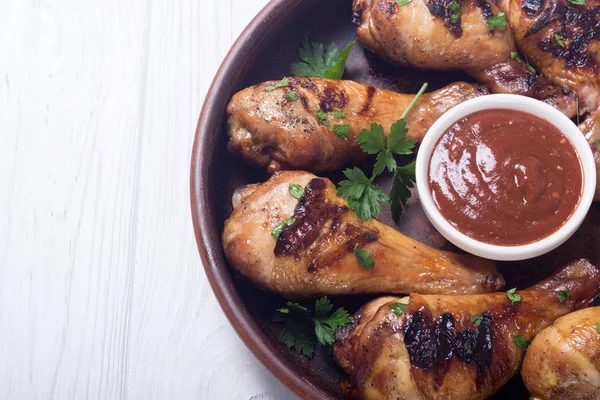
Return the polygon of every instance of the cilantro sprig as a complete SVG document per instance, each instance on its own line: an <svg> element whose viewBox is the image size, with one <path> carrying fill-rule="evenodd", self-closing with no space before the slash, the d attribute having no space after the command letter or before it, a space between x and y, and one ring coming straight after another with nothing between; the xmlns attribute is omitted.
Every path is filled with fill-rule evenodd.
<svg viewBox="0 0 600 400"><path fill-rule="evenodd" d="M566 290L560 290L556 291L557 296L560 303L562 303L573 296L570 290L568 289L564 289Z"/></svg>
<svg viewBox="0 0 600 400"><path fill-rule="evenodd" d="M527 350L530 344L530 342L520 334L516 334L518 335L514 335L512 339L515 344L524 351L528 351Z"/></svg>
<svg viewBox="0 0 600 400"><path fill-rule="evenodd" d="M509 300L514 303L515 302L520 302L522 299L521 295L520 295L516 293L517 289L518 288L512 288L506 292L506 294Z"/></svg>
<svg viewBox="0 0 600 400"><path fill-rule="evenodd" d="M350 42L341 52L333 42L325 51L323 44L311 41L307 37L298 51L301 62L292 64L290 68L290 73L295 76L309 76L333 79L341 79L343 75L348 58L356 42L356 41Z"/></svg>
<svg viewBox="0 0 600 400"><path fill-rule="evenodd" d="M391 305L391 310L396 316L400 316L408 307L408 304L400 303L395 303Z"/></svg>
<svg viewBox="0 0 600 400"><path fill-rule="evenodd" d="M499 29L503 31L505 29L507 22L506 14L504 12L500 12L496 14L491 16L487 19L487 22L489 31L494 31L495 29Z"/></svg>
<svg viewBox="0 0 600 400"><path fill-rule="evenodd" d="M375 123L370 124L370 129L365 129L357 134L355 139L367 154L376 155L376 161L373 167L372 175L369 179L360 168L346 169L343 174L349 179L340 182L338 186L337 195L348 200L349 207L354 210L360 219L368 219L379 216L382 205L390 204L393 219L397 223L411 195L410 189L414 186L415 178L415 162L399 167L394 156L412 154L417 141L406 137L408 131L405 118L428 87L427 82L404 111L400 119L391 125L389 134L386 138L383 126ZM386 170L394 174L392 186L389 196L381 189L373 183L376 177Z"/></svg>
<svg viewBox="0 0 600 400"><path fill-rule="evenodd" d="M314 355L315 339L321 344L327 346L332 345L335 340L335 334L339 328L349 324L351 321L349 314L342 306L330 314L333 308L331 301L326 296L316 300L315 306L314 315L305 307L297 303L287 302L287 308L282 308L277 310L277 315L273 318L274 322L285 322L285 326L280 336L280 340L289 348L295 350L298 354L302 354L311 359Z"/></svg>
<svg viewBox="0 0 600 400"><path fill-rule="evenodd" d="M535 74L536 72L535 68L532 66L527 62L527 63L522 60L519 55L518 52L511 52L511 59L515 60L516 61L520 64L525 64L527 68L531 73Z"/></svg>

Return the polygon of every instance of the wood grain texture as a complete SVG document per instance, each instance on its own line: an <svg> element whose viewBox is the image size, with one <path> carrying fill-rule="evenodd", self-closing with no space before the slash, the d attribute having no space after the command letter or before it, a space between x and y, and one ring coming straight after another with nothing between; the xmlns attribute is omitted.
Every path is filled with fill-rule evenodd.
<svg viewBox="0 0 600 400"><path fill-rule="evenodd" d="M285 399L294 397L252 357L225 319L207 283L196 249L189 210L189 156L200 105L218 65L239 33L267 0L177 0L83 1L3 0L0 16L0 359L0 399Z"/></svg>

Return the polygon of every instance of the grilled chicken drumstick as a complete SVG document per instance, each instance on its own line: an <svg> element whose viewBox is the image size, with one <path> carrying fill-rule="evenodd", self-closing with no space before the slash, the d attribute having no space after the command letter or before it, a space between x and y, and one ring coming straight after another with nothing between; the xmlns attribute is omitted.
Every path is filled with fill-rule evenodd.
<svg viewBox="0 0 600 400"><path fill-rule="evenodd" d="M501 12L492 0L459 0L455 2L448 0L414 0L407 4L399 5L395 0L354 0L354 14L360 25L357 31L358 38L363 45L392 62L423 69L440 70L463 70L480 82L488 85L493 93L509 93L525 95L549 102L571 118L576 112L576 102L573 94L560 87L554 85L545 78L529 71L523 60L513 59L512 54L516 49L513 33L509 25L490 31L488 24L489 18ZM455 3L461 8L453 12L451 3Z"/></svg>
<svg viewBox="0 0 600 400"><path fill-rule="evenodd" d="M283 171L275 174L266 183L247 186L238 190L234 196L234 210L224 225L223 248L230 265L243 276L265 290L273 291L289 298L315 297L325 295L372 293L408 293L412 292L458 294L494 292L504 285L504 280L496 270L493 262L476 257L437 250L410 239L375 219L359 220L344 199L336 196L335 187L331 181L302 171ZM376 264L370 269L361 266L353 251L357 247L369 251ZM289 184L297 184L304 187L304 195L298 200L289 193ZM277 240L272 234L273 228L285 220L289 223L281 232Z"/></svg>
<svg viewBox="0 0 600 400"><path fill-rule="evenodd" d="M533 341L526 354L521 372L524 381L531 395L530 400L596 399L600 399L600 334L596 325L600 322L600 307L592 307L566 315L556 320L554 324L540 332Z"/></svg>
<svg viewBox="0 0 600 400"><path fill-rule="evenodd" d="M600 272L586 260L580 260L558 270L546 280L525 290L516 292L512 302L505 293L454 296L411 294L408 298L386 297L370 302L356 313L351 324L339 330L334 348L334 357L338 365L347 373L348 380L342 389L351 397L373 399L484 399L492 395L518 371L524 352L516 343L531 339L540 331L551 324L557 318L575 310L590 306L600 293ZM555 291L570 289L572 297L562 302ZM409 304L404 311L393 305L401 302Z"/></svg>
<svg viewBox="0 0 600 400"><path fill-rule="evenodd" d="M373 122L383 125L387 133L392 123L398 120L415 96L382 90L349 81L302 77L290 77L288 87L270 91L264 90L268 86L273 86L278 82L266 82L244 89L233 96L227 108L229 131L228 151L242 156L249 163L266 168L271 173L281 169L297 169L320 172L337 170L348 164L362 160L366 156L353 137ZM406 118L409 136L420 141L431 125L445 112L459 103L488 93L486 88L465 83L454 83L442 89L423 95ZM337 125L349 125L349 133L346 139L335 134L333 126ZM317 110L328 113L328 127L318 120ZM345 118L334 118L332 112L338 110L344 111ZM291 100L286 97L293 90L298 96L298 100Z"/></svg>
<svg viewBox="0 0 600 400"><path fill-rule="evenodd" d="M600 137L600 0L587 0L582 4L574 4L566 0L528 1L521 0L500 0L498 6L505 11L512 26L519 49L538 70L555 83L570 89L577 94L580 115L590 114L588 118L579 126L588 140L594 152L598 172L600 169L600 146L597 142ZM600 174L598 174L596 200L600 200Z"/></svg>

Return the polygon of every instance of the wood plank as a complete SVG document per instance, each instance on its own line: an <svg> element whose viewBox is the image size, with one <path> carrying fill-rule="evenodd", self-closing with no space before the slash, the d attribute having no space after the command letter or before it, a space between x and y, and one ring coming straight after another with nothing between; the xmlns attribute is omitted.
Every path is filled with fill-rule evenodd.
<svg viewBox="0 0 600 400"><path fill-rule="evenodd" d="M167 398L238 399L282 399L294 397L264 369L242 343L226 320L208 284L197 253L189 206L189 169L191 145L202 100L222 59L239 33L267 0L237 1L202 1L176 0L171 2L153 1L150 25L146 103L144 111L140 196L136 273L130 358L130 398L135 399Z"/></svg>
<svg viewBox="0 0 600 400"><path fill-rule="evenodd" d="M0 124L2 167L0 171L0 355L0 399L125 398L126 392L130 312L137 231L139 173L142 100L146 46L146 9L143 0L120 1L116 0L92 1L64 0L59 3L32 1L4 2L0 16Z"/></svg>

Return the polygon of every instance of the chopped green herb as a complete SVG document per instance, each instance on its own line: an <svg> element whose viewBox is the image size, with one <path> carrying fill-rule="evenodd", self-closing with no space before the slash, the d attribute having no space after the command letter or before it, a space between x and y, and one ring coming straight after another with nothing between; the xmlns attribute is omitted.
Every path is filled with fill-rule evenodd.
<svg viewBox="0 0 600 400"><path fill-rule="evenodd" d="M371 241L375 239L376 237L375 235L368 231L364 231L363 234L363 236L366 240Z"/></svg>
<svg viewBox="0 0 600 400"><path fill-rule="evenodd" d="M289 348L295 350L298 354L302 354L311 359L314 354L314 338L323 345L330 345L334 343L336 333L339 328L352 322L350 316L344 308L339 308L330 315L328 315L334 307L326 296L317 300L315 304L314 317L309 310L297 303L287 302L287 307L276 310L279 314L273 318L273 322L285 322L285 326L280 336L280 340Z"/></svg>
<svg viewBox="0 0 600 400"><path fill-rule="evenodd" d="M391 305L391 311L397 316L399 316L408 308L408 304L399 303L395 303Z"/></svg>
<svg viewBox="0 0 600 400"><path fill-rule="evenodd" d="M572 4L579 5L583 5L585 4L585 0L570 0L568 1L572 3Z"/></svg>
<svg viewBox="0 0 600 400"><path fill-rule="evenodd" d="M304 191L302 186L298 184L289 184L289 192L294 198L299 199L304 195Z"/></svg>
<svg viewBox="0 0 600 400"><path fill-rule="evenodd" d="M484 318L491 318L491 315L487 312L483 312L485 313L478 314L472 317L472 323L476 326L480 326L480 325Z"/></svg>
<svg viewBox="0 0 600 400"><path fill-rule="evenodd" d="M596 325L597 331L599 334L600 332L600 323L599 321Z"/></svg>
<svg viewBox="0 0 600 400"><path fill-rule="evenodd" d="M512 288L506 292L508 298L513 302L518 302L522 300L522 297L518 294L516 292L517 288Z"/></svg>
<svg viewBox="0 0 600 400"><path fill-rule="evenodd" d="M347 138L350 132L350 126L347 124L334 124L333 129L334 133L339 137L343 139Z"/></svg>
<svg viewBox="0 0 600 400"><path fill-rule="evenodd" d="M560 290L556 291L559 302L563 303L566 300L572 297L572 294L570 290L566 289L567 290Z"/></svg>
<svg viewBox="0 0 600 400"><path fill-rule="evenodd" d="M388 204L389 198L382 189L373 184L371 180L365 176L364 172L356 166L354 169L345 169L344 174L348 179L340 182L337 191L337 195L343 198L347 199L349 207L354 210L359 219L365 220L376 217L380 214L381 208L380 203Z"/></svg>
<svg viewBox="0 0 600 400"><path fill-rule="evenodd" d="M367 178L363 171L357 168L345 170L344 174L350 179L340 182L338 189L338 196L348 199L349 207L355 211L360 219L368 219L378 216L381 210L380 203L388 203L390 199L383 191L373 184L374 179L386 169L395 174L390 194L392 201L391 206L392 216L397 222L407 201L411 196L410 188L415 184L415 162L402 167L397 165L394 155L402 155L411 154L416 144L415 140L411 138L406 138L408 131L405 118L429 85L426 82L403 113L400 120L392 124L388 137L386 138L383 126L372 122L369 130L365 129L356 135L355 140L360 144L364 152L373 155L377 155L371 178Z"/></svg>
<svg viewBox="0 0 600 400"><path fill-rule="evenodd" d="M535 74L536 72L535 68L528 63L525 63L520 57L517 52L511 52L511 58L521 64L525 64L527 68L530 72Z"/></svg>
<svg viewBox="0 0 600 400"><path fill-rule="evenodd" d="M400 6L404 6L410 3L413 0L396 0L396 3Z"/></svg>
<svg viewBox="0 0 600 400"><path fill-rule="evenodd" d="M496 29L504 30L507 22L506 15L504 12L499 12L499 13L492 16L487 19L488 27L489 30L492 31Z"/></svg>
<svg viewBox="0 0 600 400"><path fill-rule="evenodd" d="M528 348L530 343L529 342L529 341L522 336L518 334L513 336L513 342L520 348L524 351L527 351Z"/></svg>
<svg viewBox="0 0 600 400"><path fill-rule="evenodd" d="M306 38L298 52L301 62L290 65L290 70L291 74L297 76L312 76L333 79L341 79L343 75L347 60L355 44L355 41L350 42L341 52L335 44L331 44L325 52L323 44L314 42Z"/></svg>
<svg viewBox="0 0 600 400"><path fill-rule="evenodd" d="M278 224L274 227L271 233L272 236L278 239L281 233L286 226L288 226L292 225L295 221L295 217L291 217L285 220L284 220Z"/></svg>
<svg viewBox="0 0 600 400"><path fill-rule="evenodd" d="M345 112L342 110L335 110L332 112L332 116L335 118L342 119L340 118L345 118L346 116Z"/></svg>
<svg viewBox="0 0 600 400"><path fill-rule="evenodd" d="M269 92L272 91L273 91L279 88L287 87L289 86L289 82L287 77L284 77L280 82L273 86L271 85L265 87L265 91Z"/></svg>
<svg viewBox="0 0 600 400"><path fill-rule="evenodd" d="M457 24L459 21L461 14L461 8L459 3L456 0L449 4L449 10L451 11L450 18L450 22L453 24Z"/></svg>
<svg viewBox="0 0 600 400"><path fill-rule="evenodd" d="M330 126L330 123L328 119L328 115L322 110L320 108L318 111L317 109L316 115L319 122L320 123L328 127Z"/></svg>
<svg viewBox="0 0 600 400"><path fill-rule="evenodd" d="M299 97L296 91L293 90L291 91L285 95L286 99L292 101L296 101L300 98Z"/></svg>
<svg viewBox="0 0 600 400"><path fill-rule="evenodd" d="M356 257L360 265L365 268L369 270L375 266L375 262L373 258L371 256L370 252L364 249L359 248L357 243L354 248L354 254Z"/></svg>
<svg viewBox="0 0 600 400"><path fill-rule="evenodd" d="M562 36L558 34L554 34L554 37L556 41L560 46L564 48L565 46L565 42L563 36Z"/></svg>

